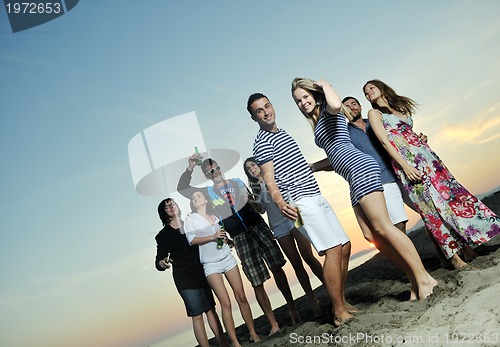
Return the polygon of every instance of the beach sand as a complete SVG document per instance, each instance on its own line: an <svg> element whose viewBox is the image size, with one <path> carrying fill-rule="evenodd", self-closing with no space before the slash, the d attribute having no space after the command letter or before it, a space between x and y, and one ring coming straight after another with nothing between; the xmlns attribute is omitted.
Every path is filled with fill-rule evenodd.
<svg viewBox="0 0 500 347"><path fill-rule="evenodd" d="M481 256L472 261L466 268L459 270L442 269L436 252L422 227L409 235L416 247L426 268L439 283L431 297L424 301L409 301L409 283L405 275L379 253L365 263L349 272L346 295L349 302L362 310L355 319L337 329L328 323L328 314L319 319L314 319L313 313L305 297L296 298L296 303L303 322L292 328L286 305L273 310L282 329L271 337L265 337L270 329L266 319L262 316L255 319L256 331L264 338L258 343L250 343L247 329L244 325L237 328L237 334L242 345L249 346L401 346L500 346L500 309L499 305L500 287L500 251L496 251L500 246L500 238L496 237L476 250ZM500 191L481 200L496 213L500 214ZM326 313L331 310L324 286L315 289L315 293ZM210 345L217 345L213 338Z"/></svg>

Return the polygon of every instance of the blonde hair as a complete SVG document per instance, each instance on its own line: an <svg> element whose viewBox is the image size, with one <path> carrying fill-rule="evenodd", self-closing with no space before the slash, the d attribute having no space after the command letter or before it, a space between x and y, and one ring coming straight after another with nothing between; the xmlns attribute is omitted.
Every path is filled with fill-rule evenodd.
<svg viewBox="0 0 500 347"><path fill-rule="evenodd" d="M313 80L306 78L296 77L292 82L291 90L293 98L293 93L296 89L300 88L306 90L313 97L317 104L317 107L326 102L325 96L323 90L315 84ZM350 109L342 104L340 109L340 113L344 115L350 122L354 117ZM306 113L300 110L310 123L314 130L318 122L312 116Z"/></svg>

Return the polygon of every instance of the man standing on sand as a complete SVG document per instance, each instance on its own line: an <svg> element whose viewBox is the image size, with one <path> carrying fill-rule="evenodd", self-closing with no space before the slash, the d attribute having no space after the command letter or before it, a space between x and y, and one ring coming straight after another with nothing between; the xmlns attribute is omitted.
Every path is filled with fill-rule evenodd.
<svg viewBox="0 0 500 347"><path fill-rule="evenodd" d="M237 178L225 179L219 165L215 160L208 158L201 163L201 168L206 178L213 182L213 186L206 187L207 195L210 199L214 210L213 214L221 219L224 227L234 241L234 246L241 263L244 273L252 285L258 302L271 327L270 336L280 329L271 306L269 298L264 288L264 283L270 276L267 266L272 273L278 288L286 300L293 325L299 324L301 320L295 305L286 275L282 268L286 261L269 228L260 215L253 208L249 199L249 191L244 182ZM178 183L177 189L180 194L190 199L194 189L201 189L190 186L193 170L196 165L196 161L200 158L199 154L195 154L188 159L188 166L186 170L181 176Z"/></svg>
<svg viewBox="0 0 500 347"><path fill-rule="evenodd" d="M404 208L404 204L416 212L415 208L413 203L396 177L392 168L391 160L387 153L383 148L370 127L368 120L362 118L362 109L358 100L351 96L347 96L341 101L345 106L351 110L354 116L353 120L348 123L349 134L353 145L361 151L373 157L377 162L381 169L381 178L384 190L384 195L390 218L395 226L402 231L406 233L406 225L408 218ZM431 236L426 228L426 231L437 252L442 268L451 265L450 261L446 259L442 251L432 235ZM426 143L427 137L420 132L419 137Z"/></svg>
<svg viewBox="0 0 500 347"><path fill-rule="evenodd" d="M383 191L390 219L397 228L406 233L406 225L408 218L404 208L402 193L397 182L398 181L390 165L390 159L385 150L381 150L379 141L375 138L370 138L370 130L368 121L362 118L361 110L361 106L358 100L351 96L343 98L342 103L352 111L354 117L348 124L348 129L351 141L354 146L361 151L373 157L379 165L381 170L381 179L384 190Z"/></svg>
<svg viewBox="0 0 500 347"><path fill-rule="evenodd" d="M296 207L298 207L310 241L320 255L326 256L323 267L324 284L333 306L333 325L338 326L353 318L351 312L356 309L345 301L345 289L351 245L348 236L344 231L330 206L321 194L319 187L307 163L298 146L291 136L284 130L277 127L274 109L268 98L259 92L250 96L247 103L247 109L254 121L258 123L260 128L255 139L253 150L253 154L261 170L269 193L285 217L294 220L298 218ZM283 198L287 196L288 202Z"/></svg>

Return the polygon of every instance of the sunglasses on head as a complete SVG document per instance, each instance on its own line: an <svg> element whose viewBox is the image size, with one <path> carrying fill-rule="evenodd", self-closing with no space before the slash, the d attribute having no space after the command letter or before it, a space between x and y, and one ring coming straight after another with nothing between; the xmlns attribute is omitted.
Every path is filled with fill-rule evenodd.
<svg viewBox="0 0 500 347"><path fill-rule="evenodd" d="M216 167L209 170L204 174L206 175L211 174L212 176L215 172L216 171L220 171L220 166L216 166Z"/></svg>

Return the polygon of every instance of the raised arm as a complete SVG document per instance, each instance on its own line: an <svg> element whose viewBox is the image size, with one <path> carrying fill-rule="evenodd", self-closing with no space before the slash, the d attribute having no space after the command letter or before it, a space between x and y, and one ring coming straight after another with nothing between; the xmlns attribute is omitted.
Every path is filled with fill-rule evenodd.
<svg viewBox="0 0 500 347"><path fill-rule="evenodd" d="M327 112L332 115L335 115L339 113L342 105L341 99L340 98L330 83L322 79L315 82L315 84L323 90L327 104L326 107Z"/></svg>
<svg viewBox="0 0 500 347"><path fill-rule="evenodd" d="M188 158L188 166L182 174L179 179L177 187L177 191L186 198L191 199L192 193L195 188L190 185L194 168L196 165L196 160L197 154L194 154Z"/></svg>
<svg viewBox="0 0 500 347"><path fill-rule="evenodd" d="M378 110L373 109L368 112L368 118L372 129L375 135L389 155L395 161L400 165L408 179L411 181L418 181L422 179L423 174L417 169L409 164L398 152L391 144L388 137L384 127L382 123L382 116Z"/></svg>
<svg viewBox="0 0 500 347"><path fill-rule="evenodd" d="M269 194L277 205L280 210L284 216L292 220L296 220L297 216L295 208L286 202L283 197L275 181L274 176L274 165L272 161L269 161L260 166L261 171Z"/></svg>

